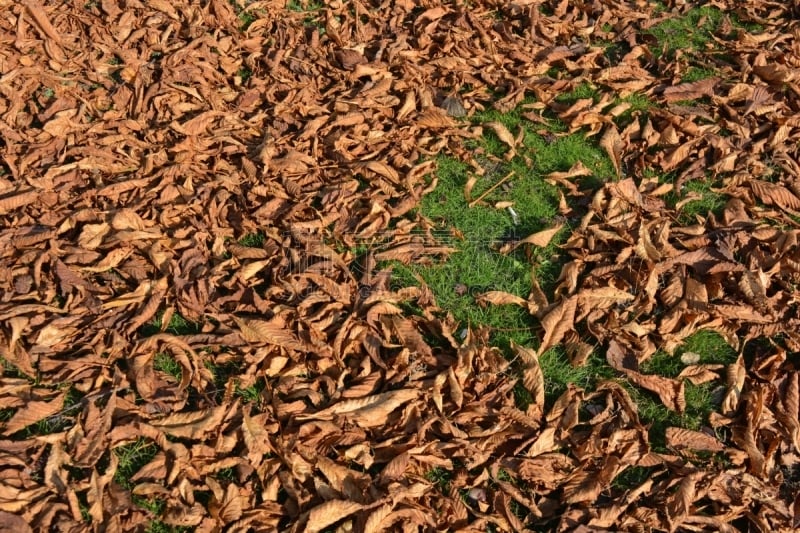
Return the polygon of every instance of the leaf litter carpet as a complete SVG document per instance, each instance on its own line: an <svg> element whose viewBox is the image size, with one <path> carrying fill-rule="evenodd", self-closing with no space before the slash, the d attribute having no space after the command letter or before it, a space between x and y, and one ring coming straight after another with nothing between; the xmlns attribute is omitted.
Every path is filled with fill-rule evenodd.
<svg viewBox="0 0 800 533"><path fill-rule="evenodd" d="M800 46L797 8L790 2L716 0L708 4L723 15L701 49L660 50L650 28L691 8L684 3L542 1L444 3L332 1L324 5L267 1L188 0L0 1L0 356L0 530L71 531L191 530L202 531L793 531L800 518L799 360L800 206ZM394 289L382 261L445 257L448 252L413 208L435 185L435 154L454 153L481 171L464 142L482 133L458 116L491 107L505 112L517 108L531 121L555 121L596 139L612 160L619 178L591 188L582 164L547 177L562 190L561 210L572 232L561 248L568 259L554 294L533 286L528 300L489 293L484 301L525 306L538 320L539 348L517 346L512 360L490 345L488 331L454 323L425 286ZM617 373L681 413L685 383L718 382L722 400L701 431L667 428L667 450L655 451L627 389L613 378L588 391L573 385L554 402L546 402L539 355L561 343L575 366L599 349ZM689 364L677 379L643 373L639 366L659 349L673 351L700 328L718 332L742 355L732 366ZM705 179L729 200L719 212L682 222L668 196ZM599 96L566 103L556 98L586 82ZM512 390L519 379L534 399L524 411L515 404ZM352 248L373 238L386 244L379 253L355 254ZM689 66L709 68L714 76L683 82ZM655 103L645 113L624 100L641 93ZM614 482L636 467L649 473L634 484ZM499 138L513 147L517 133L495 126Z"/></svg>

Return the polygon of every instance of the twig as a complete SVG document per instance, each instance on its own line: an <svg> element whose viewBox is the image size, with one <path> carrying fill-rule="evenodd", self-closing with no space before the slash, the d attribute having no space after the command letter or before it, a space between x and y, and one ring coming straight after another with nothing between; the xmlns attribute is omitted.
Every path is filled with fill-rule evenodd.
<svg viewBox="0 0 800 533"><path fill-rule="evenodd" d="M471 208L478 204L481 200L491 193L491 192L515 175L515 173L513 170L491 187L485 191L478 197L471 201L468 205Z"/></svg>

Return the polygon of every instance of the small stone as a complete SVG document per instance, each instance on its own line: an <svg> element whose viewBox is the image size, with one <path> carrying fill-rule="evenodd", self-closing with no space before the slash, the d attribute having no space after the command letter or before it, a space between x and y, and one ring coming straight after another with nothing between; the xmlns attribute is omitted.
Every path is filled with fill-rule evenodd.
<svg viewBox="0 0 800 533"><path fill-rule="evenodd" d="M684 352L680 357L682 362L686 365L698 364L701 358L700 354L693 352Z"/></svg>
<svg viewBox="0 0 800 533"><path fill-rule="evenodd" d="M477 487L469 490L468 493L468 498L476 502L486 502L487 498L486 491L481 488Z"/></svg>
<svg viewBox="0 0 800 533"><path fill-rule="evenodd" d="M440 107L446 111L449 116L457 118L462 117L466 115L466 110L459 97L449 96L444 99Z"/></svg>

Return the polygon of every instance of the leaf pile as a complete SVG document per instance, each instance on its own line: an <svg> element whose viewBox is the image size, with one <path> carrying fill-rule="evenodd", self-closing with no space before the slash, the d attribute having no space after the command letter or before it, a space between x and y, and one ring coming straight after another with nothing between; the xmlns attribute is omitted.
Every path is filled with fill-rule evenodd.
<svg viewBox="0 0 800 533"><path fill-rule="evenodd" d="M661 13L645 2L436 3L335 1L330 3L132 0L0 1L0 357L0 521L21 531L100 529L126 532L147 523L212 531L542 530L790 530L798 525L800 407L797 363L800 188L796 9L782 3L715 1L726 14L713 35L715 50L692 53L656 49L654 27L689 7ZM435 185L433 155L446 150L472 159L462 140L478 135L457 118L490 106L506 112L520 105L530 121L559 118L569 129L595 135L621 177L597 190L580 189L581 168L549 176L565 191L564 216L574 219L561 284L550 298L535 286L525 306L542 321L540 349L516 346L512 365L480 329L463 332L422 287L393 290L379 260L413 261L449 253L433 239L430 223L411 211ZM598 342L613 367L676 411L683 410L683 381L724 383L722 409L709 420L716 431L667 430L670 454L655 452L627 390L612 379L590 392L573 386L549 405L538 356L561 342L579 365ZM677 380L643 373L638 366L660 348L672 350L699 328L719 331L737 349L760 341L759 348L728 368L693 364ZM723 212L685 223L665 198L693 180L711 180L731 198ZM615 99L642 93L657 103L646 115ZM588 82L600 96L565 103L559 96ZM717 77L684 83L682 73L713 62ZM514 402L517 378L534 399L524 412ZM372 239L383 243L379 253L356 254L353 248ZM651 167L675 174L666 187L646 175ZM498 123L486 126L513 147L514 136ZM646 475L630 489L615 481L643 471ZM733 22L760 24L757 35Z"/></svg>

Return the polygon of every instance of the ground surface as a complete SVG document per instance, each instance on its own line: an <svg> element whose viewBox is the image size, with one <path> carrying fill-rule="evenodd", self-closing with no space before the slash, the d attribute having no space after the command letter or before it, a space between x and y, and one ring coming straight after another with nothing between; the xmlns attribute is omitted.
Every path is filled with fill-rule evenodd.
<svg viewBox="0 0 800 533"><path fill-rule="evenodd" d="M0 522L3 529L129 531L793 531L800 522L800 318L797 286L800 281L800 114L800 13L787 2L748 1L680 2L337 2L210 0L0 0Z"/></svg>

